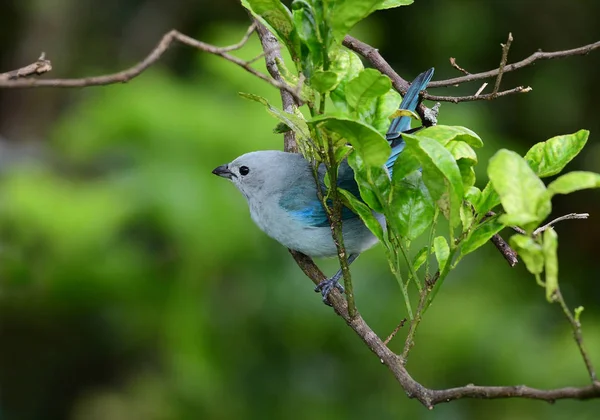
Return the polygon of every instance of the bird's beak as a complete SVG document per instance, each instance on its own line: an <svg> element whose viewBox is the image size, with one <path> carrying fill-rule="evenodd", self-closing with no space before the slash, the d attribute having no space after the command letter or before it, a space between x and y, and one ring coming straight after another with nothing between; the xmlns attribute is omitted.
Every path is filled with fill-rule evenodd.
<svg viewBox="0 0 600 420"><path fill-rule="evenodd" d="M228 165L222 165L215 168L212 172L212 173L218 176L230 179L234 176L233 172L232 172L228 169Z"/></svg>

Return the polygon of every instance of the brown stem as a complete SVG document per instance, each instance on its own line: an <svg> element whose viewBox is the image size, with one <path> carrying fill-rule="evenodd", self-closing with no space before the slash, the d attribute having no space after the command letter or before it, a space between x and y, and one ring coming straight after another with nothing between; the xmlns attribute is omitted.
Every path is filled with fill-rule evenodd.
<svg viewBox="0 0 600 420"><path fill-rule="evenodd" d="M508 57L508 53L513 40L512 33L509 33L508 38L506 44L502 44L502 55L494 88L492 94L495 95L498 93L504 71L507 61Z"/></svg>
<svg viewBox="0 0 600 420"><path fill-rule="evenodd" d="M45 58L45 54L43 52L38 59L33 63L15 70L3 73L0 73L0 81L5 80L13 80L27 77L35 75L39 75L43 74L52 70L52 66L50 61Z"/></svg>
<svg viewBox="0 0 600 420"><path fill-rule="evenodd" d="M593 385L600 389L600 382L599 382L591 360L584 346L581 325L579 321L575 319L568 307L558 287L554 294L555 299L560 305L564 313L572 328L575 341L580 352Z"/></svg>
<svg viewBox="0 0 600 420"><path fill-rule="evenodd" d="M491 239L491 241L498 250L503 256L510 266L513 267L518 263L518 255L499 234L495 234Z"/></svg>
<svg viewBox="0 0 600 420"><path fill-rule="evenodd" d="M466 96L444 96L432 95L425 93L423 94L423 98L429 100L435 101L455 103L475 101L486 100L492 100L501 97L513 94L522 93L527 93L532 91L531 87L518 86L518 87L511 89L495 93L486 94L482 95L478 94Z"/></svg>
<svg viewBox="0 0 600 420"><path fill-rule="evenodd" d="M175 41L221 57L237 65L257 77L280 89L289 93L297 103L303 103L298 88L290 86L282 80L276 80L253 68L248 62L229 54L228 51L240 48L250 36L248 31L240 43L227 47L217 47L194 39L175 30L166 33L156 46L144 59L128 69L115 73L101 76L71 79L28 79L10 80L0 79L0 87L9 88L54 87L61 87L68 88L94 86L107 85L126 82L138 76L161 58L161 57Z"/></svg>
<svg viewBox="0 0 600 420"><path fill-rule="evenodd" d="M585 55L600 48L600 41L580 47L568 50L552 52L546 52L538 51L525 59L512 64L506 64L508 50L513 37L509 34L509 41L503 45L503 55L499 68L485 72L465 75L460 77L439 81L431 81L426 88L434 88L458 85L462 83L496 77L496 85L492 93L484 95L479 94L468 96L440 96L421 93L423 99L435 101L455 103L482 100L491 100L496 98L513 94L531 92L531 87L520 86L500 92L498 91L503 74L528 66L539 60L545 60L562 58L579 55ZM343 45L367 59L374 67L390 78L395 89L404 94L408 88L409 83L397 74L375 48L351 36L346 36L343 41ZM417 110L426 126L431 123L426 115L426 108L422 103ZM457 65L455 60L451 59L451 64L456 68L465 71Z"/></svg>
<svg viewBox="0 0 600 420"><path fill-rule="evenodd" d="M600 398L600 386L591 385L583 387L569 387L545 390L528 387L523 385L513 386L477 386L472 384L460 387L438 390L426 388L412 378L402 363L403 359L392 352L369 326L359 314L352 318L348 314L346 301L338 290L334 289L330 295L330 301L335 311L355 332L369 348L390 370L404 390L409 398L417 399L427 408L432 409L435 405L459 399L470 398L498 399L503 398L523 398L541 400L551 402L561 399L577 399L582 400ZM307 276L316 284L326 278L310 258L296 251L290 251L296 262Z"/></svg>
<svg viewBox="0 0 600 420"><path fill-rule="evenodd" d="M506 65L503 69L503 73L507 73L513 71L526 67L532 64L536 61L543 60L557 59L562 58L580 55L586 55L595 50L600 48L600 40L591 44L576 48L567 50L552 52L543 52L539 50L528 57L518 62ZM498 68L486 72L476 73L450 79L430 82L428 88L434 88L450 86L454 86L468 82L496 77L500 73L500 69Z"/></svg>
<svg viewBox="0 0 600 420"><path fill-rule="evenodd" d="M277 61L282 59L279 43L277 39L266 27L256 20L255 23L265 56L265 60L267 69L272 78L280 83L284 83L277 65ZM297 104L294 97L288 90L280 90L281 97L284 111L293 115ZM284 134L284 151L291 152L298 152L298 148L293 130L290 130Z"/></svg>

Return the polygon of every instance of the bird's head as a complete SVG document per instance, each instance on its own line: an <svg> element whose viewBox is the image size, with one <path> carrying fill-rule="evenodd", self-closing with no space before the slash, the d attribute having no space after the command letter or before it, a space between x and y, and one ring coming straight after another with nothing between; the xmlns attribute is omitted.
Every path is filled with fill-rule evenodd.
<svg viewBox="0 0 600 420"><path fill-rule="evenodd" d="M258 151L245 154L240 156L231 162L217 167L211 173L228 179L248 198L256 196L266 187L271 190L276 188L287 175L286 171L290 167L286 164L286 160L290 154L279 151Z"/></svg>

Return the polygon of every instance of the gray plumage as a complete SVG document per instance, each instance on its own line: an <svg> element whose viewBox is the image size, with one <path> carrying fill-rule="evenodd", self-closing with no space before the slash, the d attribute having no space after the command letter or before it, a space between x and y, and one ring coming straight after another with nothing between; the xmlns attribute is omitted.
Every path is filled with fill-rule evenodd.
<svg viewBox="0 0 600 420"><path fill-rule="evenodd" d="M310 164L301 155L279 151L257 151L242 155L230 163L221 167L221 176L228 177L247 199L251 217L261 230L271 237L287 247L313 257L330 257L338 254L331 235L331 231L320 202L318 200L316 186ZM376 244L377 240L357 216L345 209L342 226L345 248L351 254L358 254ZM348 179L348 189L357 191L352 172L346 163L340 167L339 176L341 181ZM239 172L242 167L248 168L248 172L245 176ZM320 172L321 183L323 178L323 168ZM378 215L379 220L383 223L383 216Z"/></svg>

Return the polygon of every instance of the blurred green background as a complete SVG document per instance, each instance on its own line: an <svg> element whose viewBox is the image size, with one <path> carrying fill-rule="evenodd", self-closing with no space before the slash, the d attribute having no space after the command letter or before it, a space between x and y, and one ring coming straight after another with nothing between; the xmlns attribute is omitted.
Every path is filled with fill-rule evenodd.
<svg viewBox="0 0 600 420"><path fill-rule="evenodd" d="M286 251L252 225L244 198L228 183L210 174L211 169L253 149L281 149L282 137L271 133L276 123L261 106L238 97L238 90L263 95L278 103L278 92L226 61L177 45L155 66L128 84L72 90L56 89L0 90L0 416L1 420L108 419L366 419L530 419L598 419L600 401L547 403L518 400L489 401L463 400L438 406L431 412L406 396L393 377L352 331L324 305ZM586 384L590 381L559 307L545 302L544 294L521 264L511 270L492 245L486 245L449 278L423 322L407 367L426 387L441 388L473 383L490 385L523 384L544 388ZM121 70L145 56L171 27L221 46L240 40L249 22L238 1L80 0L0 1L0 72L30 63L44 50L53 63L52 77L80 77ZM472 73L496 67L509 30L515 37L509 60L519 60L538 49L561 50L598 41L600 1L523 0L418 0L412 6L374 14L352 33L374 45L407 80L433 65L438 80L459 75L447 62L451 56ZM531 85L534 92L487 102L442 105L440 123L469 126L484 138L478 184L484 185L486 160L501 146L524 153L533 143L586 128L592 132L587 148L567 169L600 170L600 123L598 117L600 51L588 56L545 62L505 76L503 86ZM600 241L600 191L587 191L555 199L553 217L571 212L590 212L588 221L567 221L558 226L562 290L571 306L584 305L583 322L588 349L595 364L600 366L600 287L597 264ZM373 249L352 265L359 310L379 335L386 337L406 314L398 288L387 268L382 249ZM435 94L474 94L480 83L432 91ZM260 51L255 37L239 55L249 59ZM336 268L334 261L318 262L331 274ZM390 345L400 351L403 332Z"/></svg>

